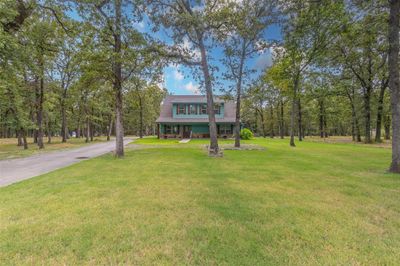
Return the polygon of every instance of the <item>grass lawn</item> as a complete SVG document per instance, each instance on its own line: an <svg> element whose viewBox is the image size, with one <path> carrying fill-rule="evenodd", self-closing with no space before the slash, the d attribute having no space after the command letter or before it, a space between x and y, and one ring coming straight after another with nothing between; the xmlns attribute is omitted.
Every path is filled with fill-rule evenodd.
<svg viewBox="0 0 400 266"><path fill-rule="evenodd" d="M142 149L128 150L124 159L118 160L109 155L90 160L35 178L0 189L0 264L101 264L174 265L190 264L207 265L339 265L396 265L400 260L400 176L385 173L390 161L390 149L342 143L332 144L309 142L298 143L298 147L290 148L287 140L256 139L248 142L264 146L266 150L224 151L224 158L209 158L202 146L206 141L194 140L187 144L178 144L173 141L148 138L136 142Z"/></svg>
<svg viewBox="0 0 400 266"><path fill-rule="evenodd" d="M98 142L105 141L107 137L95 137L93 142L85 143L85 138L72 138L68 139L66 143L62 143L61 137L52 137L52 143L50 144L47 143L47 138L44 138L44 143L45 149L40 150L37 145L38 144L33 143L33 138L28 138L28 149L24 150L22 146L17 146L17 138L12 138L0 139L0 159L9 159L29 156L40 153L45 152L63 149L73 148Z"/></svg>

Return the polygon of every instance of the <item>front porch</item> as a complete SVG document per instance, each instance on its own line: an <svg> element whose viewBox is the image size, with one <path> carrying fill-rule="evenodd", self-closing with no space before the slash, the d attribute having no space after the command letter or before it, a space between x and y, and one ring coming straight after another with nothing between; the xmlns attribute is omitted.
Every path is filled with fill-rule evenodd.
<svg viewBox="0 0 400 266"><path fill-rule="evenodd" d="M163 123L158 123L157 131L158 133L158 138L165 138L163 139L174 138L180 139L187 138L210 138L209 127L209 123L187 123L183 124ZM230 123L217 123L217 130L218 138L229 138L233 137L234 128L234 124Z"/></svg>

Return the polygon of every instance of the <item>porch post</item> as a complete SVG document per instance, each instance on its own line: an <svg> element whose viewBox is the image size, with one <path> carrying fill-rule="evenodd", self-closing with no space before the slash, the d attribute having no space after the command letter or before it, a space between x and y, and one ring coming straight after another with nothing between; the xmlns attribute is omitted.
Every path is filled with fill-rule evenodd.
<svg viewBox="0 0 400 266"><path fill-rule="evenodd" d="M179 126L179 134L182 139L183 139L183 127L185 126L181 125L177 125Z"/></svg>

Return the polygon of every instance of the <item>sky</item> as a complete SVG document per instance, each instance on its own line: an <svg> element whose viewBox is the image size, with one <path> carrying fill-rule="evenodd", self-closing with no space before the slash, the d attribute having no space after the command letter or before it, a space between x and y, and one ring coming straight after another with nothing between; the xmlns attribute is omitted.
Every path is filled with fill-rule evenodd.
<svg viewBox="0 0 400 266"><path fill-rule="evenodd" d="M172 65L172 64L164 68L163 73L163 82L159 84L161 86L167 89L169 93L177 95L183 95L202 94L198 81L194 78L192 73L189 68L181 64L177 65ZM272 65L272 58L270 50L268 49L261 54L256 54L253 58L246 60L246 66L255 71L254 78L264 71L267 67ZM154 33L152 30L151 22L145 16L142 21L134 23L134 27L139 31L150 35L155 38L171 45L172 41L168 36L165 30L160 30ZM218 47L210 51L210 55L213 59L210 63L219 68L219 75L226 70L221 61L223 57L223 52L222 48ZM282 38L280 26L275 24L266 29L263 35L266 40L281 40ZM214 88L215 94L221 94L228 89L232 83L217 75L218 83ZM80 20L80 16L73 9L68 15L74 19ZM187 46L189 43L182 43L181 46Z"/></svg>
<svg viewBox="0 0 400 266"><path fill-rule="evenodd" d="M169 93L177 95L183 95L202 94L198 81L192 77L193 75L189 68L181 64L179 65L172 65L165 67L163 77L164 81L161 85L167 89ZM246 65L250 68L256 70L255 76L259 75L267 67L272 65L272 58L270 50L266 50L263 54L258 54L254 56L254 58L247 60ZM213 59L212 64L218 66L220 74L221 73L226 70L221 61L223 54L222 48L218 47L212 50L210 54ZM265 30L264 37L267 40L280 40L282 39L280 26L276 25L273 25ZM228 89L231 83L218 76L218 85L213 87L216 94L221 94ZM149 33L152 25L148 22L143 21L135 24L135 27L140 31ZM159 31L156 36L152 33L153 36L163 41L171 42L166 35ZM181 44L184 46L188 44Z"/></svg>

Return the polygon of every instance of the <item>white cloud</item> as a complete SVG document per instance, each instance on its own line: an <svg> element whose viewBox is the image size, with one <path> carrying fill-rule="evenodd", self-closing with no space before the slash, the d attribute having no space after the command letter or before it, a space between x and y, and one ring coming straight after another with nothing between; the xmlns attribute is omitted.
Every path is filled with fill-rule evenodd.
<svg viewBox="0 0 400 266"><path fill-rule="evenodd" d="M165 74L161 74L163 75L160 77L159 83L158 81L157 86L161 89L166 88L165 78Z"/></svg>
<svg viewBox="0 0 400 266"><path fill-rule="evenodd" d="M179 71L179 66L174 66L173 76L175 80L180 81L184 79L184 78L183 74Z"/></svg>
<svg viewBox="0 0 400 266"><path fill-rule="evenodd" d="M135 22L133 23L135 28L139 30L143 30L145 29L145 25L144 21L139 21L141 22Z"/></svg>
<svg viewBox="0 0 400 266"><path fill-rule="evenodd" d="M193 48L192 44L190 42L187 38L184 38L182 43L179 46L181 47L193 57L193 59L198 60L201 58L201 54L199 49L195 48Z"/></svg>
<svg viewBox="0 0 400 266"><path fill-rule="evenodd" d="M270 53L263 53L257 58L255 62L255 67L258 69L262 69L260 70L267 68L265 67L270 67L272 64L272 57Z"/></svg>
<svg viewBox="0 0 400 266"><path fill-rule="evenodd" d="M274 59L278 58L284 54L285 52L285 48L282 46L276 45L269 47L269 50L272 56L272 59Z"/></svg>
<svg viewBox="0 0 400 266"><path fill-rule="evenodd" d="M191 81L184 86L185 90L186 90L194 94L198 94L200 93L199 88L199 86L198 85L194 85L192 81Z"/></svg>

